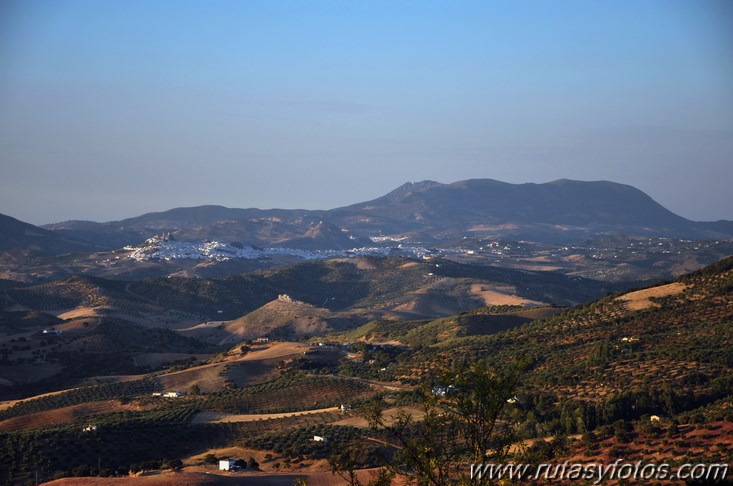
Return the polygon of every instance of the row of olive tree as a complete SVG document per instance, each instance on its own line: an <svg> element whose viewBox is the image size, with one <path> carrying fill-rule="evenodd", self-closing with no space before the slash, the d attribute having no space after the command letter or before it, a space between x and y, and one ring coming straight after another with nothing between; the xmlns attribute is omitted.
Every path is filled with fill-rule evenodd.
<svg viewBox="0 0 733 486"><path fill-rule="evenodd" d="M385 453L384 466L378 476L369 482L370 486L388 485L395 476L406 476L419 485L489 484L490 478L470 478L470 465L488 462L500 462L505 459L515 439L516 410L512 405L520 377L527 367L525 362L517 362L501 370L493 369L483 362L473 362L442 376L437 387L423 389L419 395L420 414L414 414L403 407L386 414L384 400L377 398L365 410L365 415L376 434L383 437L389 457ZM335 451L330 460L332 472L339 475L352 486L361 485L356 473L363 462L365 449L360 441L356 441Z"/></svg>

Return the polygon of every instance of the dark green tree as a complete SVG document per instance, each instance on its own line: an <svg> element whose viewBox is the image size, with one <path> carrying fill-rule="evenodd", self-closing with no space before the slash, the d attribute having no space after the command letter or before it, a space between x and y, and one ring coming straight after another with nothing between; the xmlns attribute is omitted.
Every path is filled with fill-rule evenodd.
<svg viewBox="0 0 733 486"><path fill-rule="evenodd" d="M392 473L407 476L421 485L474 484L488 484L489 478L469 478L470 464L504 460L514 439L514 426L516 422L511 403L515 401L514 395L521 376L527 367L527 363L515 363L502 370L492 369L482 362L472 362L456 371L446 373L441 380L446 391L445 395L424 388L420 396L421 416L417 417L402 407L390 416L385 416L382 401L377 399L369 406L366 414L371 426L387 435L396 450L394 460L385 466Z"/></svg>

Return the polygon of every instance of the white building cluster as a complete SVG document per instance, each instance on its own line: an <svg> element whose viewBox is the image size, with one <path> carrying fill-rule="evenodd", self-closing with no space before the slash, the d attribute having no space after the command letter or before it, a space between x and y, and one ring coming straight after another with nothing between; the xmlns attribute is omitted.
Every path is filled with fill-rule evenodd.
<svg viewBox="0 0 733 486"><path fill-rule="evenodd" d="M130 251L128 258L138 261L190 259L197 260L203 259L221 262L232 259L264 259L275 256L293 256L306 260L356 256L401 256L417 258L455 253L466 253L461 249L445 249L437 250L416 246L376 247L363 247L344 250L306 250L290 248L270 248L258 249L251 247L239 247L217 241L205 242L188 242L154 237L149 239L143 244L136 247L128 246L123 249Z"/></svg>

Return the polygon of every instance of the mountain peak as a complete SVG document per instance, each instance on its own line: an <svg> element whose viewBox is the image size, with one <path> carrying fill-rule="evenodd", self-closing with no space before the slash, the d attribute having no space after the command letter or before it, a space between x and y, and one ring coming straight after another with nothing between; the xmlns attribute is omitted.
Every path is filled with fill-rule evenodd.
<svg viewBox="0 0 733 486"><path fill-rule="evenodd" d="M405 183L385 195L372 200L324 211L239 209L214 206L176 209L103 224L89 223L68 223L54 233L114 248L137 243L162 232L175 232L178 241L199 241L207 239L238 242L258 246L284 246L309 250L319 249L346 249L372 244L368 239L380 235L401 235L419 242L465 237L469 235L543 242L573 242L597 235L622 234L641 236L649 235L698 239L729 238L733 233L733 222L695 223L670 212L640 190L629 185L606 181L583 181L560 179L551 182L516 184L484 178L459 181L448 184L427 180ZM25 246L9 242L1 247ZM32 229L26 227L15 234Z"/></svg>
<svg viewBox="0 0 733 486"><path fill-rule="evenodd" d="M425 180L417 182L407 182L397 188L386 195L386 197L394 195L403 195L409 193L421 192L437 187L444 186L444 184L435 181L429 180Z"/></svg>

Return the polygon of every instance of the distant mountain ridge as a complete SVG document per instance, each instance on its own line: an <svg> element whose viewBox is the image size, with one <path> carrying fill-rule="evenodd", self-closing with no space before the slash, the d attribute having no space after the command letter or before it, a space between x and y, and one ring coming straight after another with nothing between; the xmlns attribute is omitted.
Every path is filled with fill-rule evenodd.
<svg viewBox="0 0 733 486"><path fill-rule="evenodd" d="M407 183L376 199L330 210L242 209L211 205L149 213L119 221L99 223L69 221L45 226L49 230L111 248L138 243L155 234L171 231L178 240L200 241L208 239L260 246L277 246L313 249L347 248L368 242L367 238L383 235L400 235L407 241L431 242L461 238L472 235L556 243L569 242L604 234L648 235L695 239L730 238L733 234L733 222L725 221L700 223L688 220L666 209L643 192L631 186L607 181L584 182L562 179L546 183L511 184L490 179L472 179L447 184L431 181Z"/></svg>
<svg viewBox="0 0 733 486"><path fill-rule="evenodd" d="M75 238L71 235L48 230L29 224L8 216L0 214L0 251L12 249L20 249L55 255L64 253L87 252L99 249L95 244Z"/></svg>

